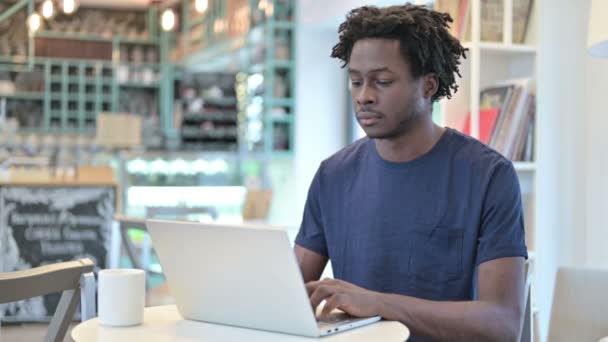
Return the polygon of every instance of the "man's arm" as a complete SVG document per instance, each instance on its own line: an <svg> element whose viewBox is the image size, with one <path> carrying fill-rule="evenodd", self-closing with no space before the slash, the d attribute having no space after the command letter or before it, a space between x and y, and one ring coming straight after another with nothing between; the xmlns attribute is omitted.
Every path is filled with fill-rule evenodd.
<svg viewBox="0 0 608 342"><path fill-rule="evenodd" d="M443 302L424 300L406 296L373 292L339 280L323 280L306 284L314 308L324 299L327 300L322 314L329 314L335 307L356 316L370 316L379 315L385 319L399 321L405 324L413 334L439 340L462 341L516 341L519 337L524 309L524 259L520 257L495 259L481 264L478 270L478 289L479 299L475 301L459 302Z"/></svg>
<svg viewBox="0 0 608 342"><path fill-rule="evenodd" d="M294 250L297 260L305 282L306 283L313 281L319 280L324 269L328 261L327 257L300 246L296 244Z"/></svg>

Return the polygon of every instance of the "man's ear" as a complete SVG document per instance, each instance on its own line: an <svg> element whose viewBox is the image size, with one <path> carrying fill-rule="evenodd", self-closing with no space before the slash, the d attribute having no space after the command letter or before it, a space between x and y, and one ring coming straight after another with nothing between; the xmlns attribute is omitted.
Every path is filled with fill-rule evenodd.
<svg viewBox="0 0 608 342"><path fill-rule="evenodd" d="M433 97L436 93L438 90L439 80L436 74L434 73L430 73L423 76L423 93L424 97L429 99Z"/></svg>

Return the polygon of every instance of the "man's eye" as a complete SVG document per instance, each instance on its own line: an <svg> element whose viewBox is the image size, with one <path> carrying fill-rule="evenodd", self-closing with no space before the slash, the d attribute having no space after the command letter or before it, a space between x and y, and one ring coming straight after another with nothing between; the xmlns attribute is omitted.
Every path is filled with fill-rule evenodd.
<svg viewBox="0 0 608 342"><path fill-rule="evenodd" d="M378 85L383 86L387 86L393 83L393 81L391 80L378 80L377 83Z"/></svg>
<svg viewBox="0 0 608 342"><path fill-rule="evenodd" d="M361 81L351 80L351 86L353 87L357 87L361 86L362 82Z"/></svg>

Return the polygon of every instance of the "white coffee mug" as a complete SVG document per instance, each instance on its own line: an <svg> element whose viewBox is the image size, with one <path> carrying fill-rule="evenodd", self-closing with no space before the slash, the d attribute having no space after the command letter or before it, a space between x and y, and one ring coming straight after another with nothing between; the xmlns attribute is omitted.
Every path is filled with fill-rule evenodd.
<svg viewBox="0 0 608 342"><path fill-rule="evenodd" d="M98 320L100 324L108 326L129 326L141 324L143 321L143 313L145 302L145 274L143 270L135 269L107 269L99 271L98 290Z"/></svg>

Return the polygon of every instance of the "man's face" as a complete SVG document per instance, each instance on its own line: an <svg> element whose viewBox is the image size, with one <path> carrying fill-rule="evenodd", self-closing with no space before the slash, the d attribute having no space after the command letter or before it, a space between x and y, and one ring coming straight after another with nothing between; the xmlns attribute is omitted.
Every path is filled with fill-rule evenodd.
<svg viewBox="0 0 608 342"><path fill-rule="evenodd" d="M352 100L358 122L369 138L380 139L390 139L398 137L412 129L415 123L424 113L426 104L424 96L423 83L423 77L416 79L412 76L409 66L400 53L400 41L389 39L368 39L357 40L353 47L348 65L351 87Z"/></svg>

